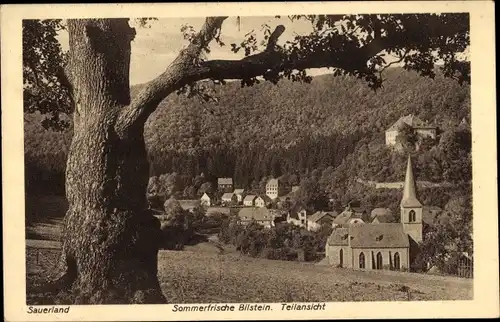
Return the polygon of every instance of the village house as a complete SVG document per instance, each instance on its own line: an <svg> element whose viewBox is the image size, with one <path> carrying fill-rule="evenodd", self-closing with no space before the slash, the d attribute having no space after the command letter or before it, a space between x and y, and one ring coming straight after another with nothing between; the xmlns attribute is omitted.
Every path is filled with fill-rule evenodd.
<svg viewBox="0 0 500 322"><path fill-rule="evenodd" d="M212 203L212 198L208 193L204 193L200 199L200 205L204 207L210 207Z"/></svg>
<svg viewBox="0 0 500 322"><path fill-rule="evenodd" d="M307 226L307 217L308 213L305 207L301 205L296 205L288 212L287 217L287 222L289 223L297 226L306 228Z"/></svg>
<svg viewBox="0 0 500 322"><path fill-rule="evenodd" d="M280 183L278 179L274 179L274 178L268 181L266 185L266 194L269 198L274 199L278 198L279 197L279 193Z"/></svg>
<svg viewBox="0 0 500 322"><path fill-rule="evenodd" d="M401 223L386 223L355 225L334 229L326 244L326 255L330 264L336 266L357 269L364 269L368 270L375 269L409 270L411 261L416 254L416 245L422 241L422 205L417 198L410 156L408 159L404 189L400 205Z"/></svg>
<svg viewBox="0 0 500 322"><path fill-rule="evenodd" d="M272 202L272 200L266 195L261 195L257 197L254 202L256 208L257 207L269 207Z"/></svg>
<svg viewBox="0 0 500 322"><path fill-rule="evenodd" d="M243 200L243 205L247 207L251 207L254 206L254 202L257 197L258 196L250 194L246 196L245 197Z"/></svg>
<svg viewBox="0 0 500 322"><path fill-rule="evenodd" d="M233 190L233 179L231 178L218 178L218 191L223 193L232 192Z"/></svg>
<svg viewBox="0 0 500 322"><path fill-rule="evenodd" d="M343 212L334 218L332 222L332 228L339 227L346 227L350 225L359 224L363 224L364 222L363 218L367 216L367 212L364 208L354 207L348 204Z"/></svg>
<svg viewBox="0 0 500 322"><path fill-rule="evenodd" d="M380 223L390 223L395 222L395 218L393 214L391 209L387 208L376 208L372 210L370 217L371 223L377 224Z"/></svg>
<svg viewBox="0 0 500 322"><path fill-rule="evenodd" d="M275 226L275 219L281 215L277 211L265 208L247 207L249 208L241 208L238 214L239 222L244 225L248 224L253 221L255 221L266 228L270 228Z"/></svg>
<svg viewBox="0 0 500 322"><path fill-rule="evenodd" d="M338 214L336 211L318 211L313 214L307 218L307 229L311 231L315 231L319 229L322 225L326 225L331 226L333 222L333 221Z"/></svg>
<svg viewBox="0 0 500 322"><path fill-rule="evenodd" d="M231 192L227 193L224 193L221 198L222 204L227 205L233 204L237 204L238 202L238 200L237 195Z"/></svg>
<svg viewBox="0 0 500 322"><path fill-rule="evenodd" d="M237 202L240 203L242 202L244 193L244 189L236 189L232 192L237 196Z"/></svg>
<svg viewBox="0 0 500 322"><path fill-rule="evenodd" d="M387 146L397 146L397 137L402 130L406 127L410 127L416 133L418 137L422 138L427 137L434 139L436 138L437 127L428 124L417 117L411 114L399 118L390 128L386 130L385 135L385 141Z"/></svg>
<svg viewBox="0 0 500 322"><path fill-rule="evenodd" d="M206 216L211 216L215 215L220 214L228 216L231 214L231 208L225 207L208 207L206 211Z"/></svg>

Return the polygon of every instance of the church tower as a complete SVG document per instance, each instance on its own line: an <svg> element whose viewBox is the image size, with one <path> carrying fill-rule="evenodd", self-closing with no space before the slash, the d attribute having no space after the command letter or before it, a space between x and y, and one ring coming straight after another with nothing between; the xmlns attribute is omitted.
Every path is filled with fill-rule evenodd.
<svg viewBox="0 0 500 322"><path fill-rule="evenodd" d="M400 206L401 212L401 221L404 231L416 242L421 242L423 237L422 236L422 205L417 198L416 191L416 187L412 169L411 157L409 155L408 158L403 194Z"/></svg>

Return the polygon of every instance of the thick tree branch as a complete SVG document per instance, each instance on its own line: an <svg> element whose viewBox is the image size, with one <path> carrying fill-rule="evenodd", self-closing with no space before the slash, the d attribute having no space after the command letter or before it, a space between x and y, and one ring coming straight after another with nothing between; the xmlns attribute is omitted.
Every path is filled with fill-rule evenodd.
<svg viewBox="0 0 500 322"><path fill-rule="evenodd" d="M118 135L126 135L128 131L136 126L142 126L150 115L164 98L174 91L187 84L205 79L247 79L263 75L269 71L298 70L313 68L334 67L352 71L365 69L367 60L382 51L385 39L378 37L368 44L354 51L350 49L333 52L329 51L312 53L302 57L290 58L288 54L275 50L275 46L279 36L284 32L285 28L281 25L277 27L270 37L268 45L264 52L248 56L240 60L214 60L198 63L198 58L201 52L213 39L226 17L214 17L207 19L201 30L191 43L174 61L163 74L147 84L144 88L133 100L131 104L123 109L118 118L116 128Z"/></svg>

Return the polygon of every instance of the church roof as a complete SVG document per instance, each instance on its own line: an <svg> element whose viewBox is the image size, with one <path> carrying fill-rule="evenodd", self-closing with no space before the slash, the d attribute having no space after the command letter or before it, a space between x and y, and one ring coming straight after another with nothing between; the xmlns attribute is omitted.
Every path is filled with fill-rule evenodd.
<svg viewBox="0 0 500 322"><path fill-rule="evenodd" d="M349 227L350 243L351 247L356 248L409 248L409 240L408 236L404 231L403 226L399 223L379 223L381 224L354 225Z"/></svg>
<svg viewBox="0 0 500 322"><path fill-rule="evenodd" d="M337 228L332 231L332 232L327 241L328 245L335 246L347 246L348 244L348 240L349 232L348 228Z"/></svg>
<svg viewBox="0 0 500 322"><path fill-rule="evenodd" d="M218 178L218 184L223 184L232 185L233 183L233 179L231 178Z"/></svg>
<svg viewBox="0 0 500 322"><path fill-rule="evenodd" d="M416 193L415 183L413 175L411 159L410 155L408 158L406 173L404 186L403 195L401 202L401 206L407 208L422 207L422 205L417 198Z"/></svg>

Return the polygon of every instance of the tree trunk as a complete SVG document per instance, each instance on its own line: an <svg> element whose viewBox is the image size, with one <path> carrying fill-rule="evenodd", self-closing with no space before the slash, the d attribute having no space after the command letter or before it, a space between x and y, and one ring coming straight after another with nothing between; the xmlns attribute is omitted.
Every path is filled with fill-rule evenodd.
<svg viewBox="0 0 500 322"><path fill-rule="evenodd" d="M65 219L63 250L61 261L64 265L65 275L59 280L71 290L75 303L161 303L166 301L161 291L157 276L157 258L160 228L159 222L147 209L146 194L149 170L143 134L144 122L137 122L125 135L117 133L115 127L118 113L130 103L129 77L130 43L136 31L128 26L128 19L69 20L68 25L70 40L70 75L73 85L75 106L74 117L74 133L68 157L66 176L66 190L69 206Z"/></svg>

